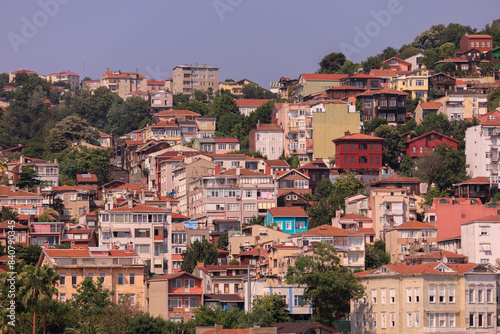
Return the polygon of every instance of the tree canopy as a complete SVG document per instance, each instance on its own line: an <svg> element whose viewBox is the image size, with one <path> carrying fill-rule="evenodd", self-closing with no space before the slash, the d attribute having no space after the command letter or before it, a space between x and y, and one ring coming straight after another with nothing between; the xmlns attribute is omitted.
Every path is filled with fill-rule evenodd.
<svg viewBox="0 0 500 334"><path fill-rule="evenodd" d="M202 262L206 265L211 265L217 263L218 252L215 246L206 239L201 240L203 241L196 240L189 245L185 253L182 254L183 261L182 263L181 270L190 273L192 273L198 262Z"/></svg>

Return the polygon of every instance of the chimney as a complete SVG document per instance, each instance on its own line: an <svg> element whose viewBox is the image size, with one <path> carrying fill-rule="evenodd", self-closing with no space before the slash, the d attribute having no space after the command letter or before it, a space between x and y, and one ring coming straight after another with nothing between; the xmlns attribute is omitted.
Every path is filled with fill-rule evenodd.
<svg viewBox="0 0 500 334"><path fill-rule="evenodd" d="M197 262L197 263L196 267L199 268L203 268L204 266L204 262Z"/></svg>
<svg viewBox="0 0 500 334"><path fill-rule="evenodd" d="M198 67L198 63L195 63L195 67Z"/></svg>
<svg viewBox="0 0 500 334"><path fill-rule="evenodd" d="M217 165L216 167L215 165L215 175L221 175L221 166Z"/></svg>
<svg viewBox="0 0 500 334"><path fill-rule="evenodd" d="M407 135L407 141L410 141L411 140L411 136L409 135Z"/></svg>
<svg viewBox="0 0 500 334"><path fill-rule="evenodd" d="M49 243L47 240L44 244L44 249L49 249Z"/></svg>
<svg viewBox="0 0 500 334"><path fill-rule="evenodd" d="M117 247L115 243L112 243L111 246L111 250L117 250Z"/></svg>
<svg viewBox="0 0 500 334"><path fill-rule="evenodd" d="M22 164L25 162L25 159L23 155L21 155L19 159L19 163Z"/></svg>
<svg viewBox="0 0 500 334"><path fill-rule="evenodd" d="M70 243L70 249L76 249L75 242L73 241L71 242Z"/></svg>
<svg viewBox="0 0 500 334"><path fill-rule="evenodd" d="M136 74L138 74L138 69L136 69Z"/></svg>
<svg viewBox="0 0 500 334"><path fill-rule="evenodd" d="M107 72L110 72L110 68L107 68Z"/></svg>
<svg viewBox="0 0 500 334"><path fill-rule="evenodd" d="M133 244L131 243L130 243L126 245L126 249L130 250L134 250Z"/></svg>
<svg viewBox="0 0 500 334"><path fill-rule="evenodd" d="M350 135L350 131L348 129L345 133L345 136Z"/></svg>
<svg viewBox="0 0 500 334"><path fill-rule="evenodd" d="M267 175L271 175L271 167L266 165L265 175L266 174Z"/></svg>
<svg viewBox="0 0 500 334"><path fill-rule="evenodd" d="M13 182L10 186L10 188L9 192L15 192L16 191L16 187Z"/></svg>
<svg viewBox="0 0 500 334"><path fill-rule="evenodd" d="M223 328L223 324L217 324L216 322L214 332L216 333L222 330Z"/></svg>
<svg viewBox="0 0 500 334"><path fill-rule="evenodd" d="M128 203L127 204L128 208L133 208L133 198L129 197L128 199Z"/></svg>

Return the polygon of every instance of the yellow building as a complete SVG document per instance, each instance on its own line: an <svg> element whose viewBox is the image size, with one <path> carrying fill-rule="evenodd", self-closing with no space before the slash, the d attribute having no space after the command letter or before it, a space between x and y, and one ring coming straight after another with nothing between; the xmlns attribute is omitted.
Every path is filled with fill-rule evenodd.
<svg viewBox="0 0 500 334"><path fill-rule="evenodd" d="M333 142L334 139L344 136L347 131L351 133L358 133L360 124L360 114L355 110L354 106L342 101L332 101L324 100L310 107L313 117L313 129L312 133L313 147L313 159L322 158L327 159L335 156L335 145Z"/></svg>
<svg viewBox="0 0 500 334"><path fill-rule="evenodd" d="M53 73L46 76L47 81L52 84L61 82L67 84L69 84L71 88L74 88L79 87L80 83L80 79L79 75L73 72L65 71L63 72L57 73Z"/></svg>
<svg viewBox="0 0 500 334"><path fill-rule="evenodd" d="M420 70L407 75L402 75L397 77L390 82L390 88L408 93L410 98L420 98L426 100L428 96L429 84L428 75L426 74L426 70Z"/></svg>
<svg viewBox="0 0 500 334"><path fill-rule="evenodd" d="M47 265L55 269L56 273L60 276L60 281L56 287L58 290L58 298L61 302L74 299L78 293L77 286L82 283L86 277L90 277L94 280L101 279L103 283L102 287L111 291L116 291L111 301L116 302L121 298L128 294L130 298L131 305L136 306L138 310L146 310L146 304L144 278L144 263L133 249L109 250L105 247L89 247L89 249L48 249L48 245L42 252L37 266Z"/></svg>
<svg viewBox="0 0 500 334"><path fill-rule="evenodd" d="M497 295L497 271L493 266L470 263L456 264L437 262L429 262L420 264L409 265L404 263L385 265L377 269L355 274L361 284L365 287L365 296L358 300L351 300L351 333L462 333L496 333L497 317L496 301Z"/></svg>
<svg viewBox="0 0 500 334"><path fill-rule="evenodd" d="M243 80L228 82L220 82L219 85L219 90L229 90L231 94L235 95L236 96L243 96L243 91L242 93L243 86L249 84L253 84L257 85L257 84L251 81L246 79L241 79Z"/></svg>
<svg viewBox="0 0 500 334"><path fill-rule="evenodd" d="M141 134L141 139L147 141L151 140L155 140L159 141L161 140L166 141L173 145L181 143L181 130L178 124L172 121L161 121L155 124L154 124L142 129Z"/></svg>

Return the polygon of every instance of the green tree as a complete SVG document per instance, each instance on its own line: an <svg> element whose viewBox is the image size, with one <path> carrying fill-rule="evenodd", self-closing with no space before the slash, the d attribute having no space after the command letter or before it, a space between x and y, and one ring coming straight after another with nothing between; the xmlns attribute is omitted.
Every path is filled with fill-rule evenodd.
<svg viewBox="0 0 500 334"><path fill-rule="evenodd" d="M453 75L451 76L455 75L456 67L457 66L453 63L447 62L443 63L440 63L434 66L434 69L436 73L443 73Z"/></svg>
<svg viewBox="0 0 500 334"><path fill-rule="evenodd" d="M434 25L429 29L425 31L414 39L414 40L411 44L411 46L422 50L431 49L435 48L440 46L440 36L445 32L446 27L443 23L438 25Z"/></svg>
<svg viewBox="0 0 500 334"><path fill-rule="evenodd" d="M377 69L381 68L383 60L379 55L375 56L371 56L367 58L363 63L362 61L363 72L368 73L373 69Z"/></svg>
<svg viewBox="0 0 500 334"><path fill-rule="evenodd" d="M224 310L220 307L207 307L202 305L193 312L194 316L190 321L195 326L213 326L216 324L222 324L224 329L247 328L251 326L251 314L245 314L244 311L237 308L234 308L230 310Z"/></svg>
<svg viewBox="0 0 500 334"><path fill-rule="evenodd" d="M45 222L56 221L60 221L60 213L55 210L51 208L47 208L49 209L44 210L42 214L42 215L39 216L38 221L39 222Z"/></svg>
<svg viewBox="0 0 500 334"><path fill-rule="evenodd" d="M202 115L207 115L209 112L209 105L207 104L194 99L185 102L177 105L172 108L175 110L189 110L198 113Z"/></svg>
<svg viewBox="0 0 500 334"><path fill-rule="evenodd" d="M423 197L423 201L420 204L421 208L425 208L432 205L432 202L434 198L446 198L450 196L450 193L447 191L442 191L437 188L439 187L434 186L429 188L427 192Z"/></svg>
<svg viewBox="0 0 500 334"><path fill-rule="evenodd" d="M68 180L72 181L76 180L76 175L82 173L89 173L96 174L98 178L99 184L107 183L111 178L109 170L110 163L110 159L112 155L112 150L90 149L86 147L76 147L74 148L69 148L61 152L59 156L59 169L60 177L63 181Z"/></svg>
<svg viewBox="0 0 500 334"><path fill-rule="evenodd" d="M197 101L198 101L202 102L207 100L208 97L206 92L199 90L194 90L193 94L193 98Z"/></svg>
<svg viewBox="0 0 500 334"><path fill-rule="evenodd" d="M302 256L296 261L294 266L289 266L286 276L286 282L289 284L296 284L307 287L304 294L304 299L310 299L313 307L313 319L329 326L334 326L334 319L338 320L343 318L345 314L349 313L349 303L352 298L362 298L364 291L363 286L357 282L356 278L348 268L340 265L340 261L333 246L322 243L318 243L313 246L313 255Z"/></svg>
<svg viewBox="0 0 500 334"><path fill-rule="evenodd" d="M97 132L91 127L87 121L77 116L69 116L56 124L56 125L51 131L46 141L52 152L57 153L71 146L72 143L83 141L95 145L99 145L98 140L99 136Z"/></svg>
<svg viewBox="0 0 500 334"><path fill-rule="evenodd" d="M341 207L343 211L345 208L345 198L356 194L364 192L365 188L364 184L357 175L348 171L346 174L342 174L333 181L331 197L331 203L333 208L337 208Z"/></svg>
<svg viewBox="0 0 500 334"><path fill-rule="evenodd" d="M416 97L415 99L409 98L407 98L406 103L406 108L408 113L413 113L421 100L420 98Z"/></svg>
<svg viewBox="0 0 500 334"><path fill-rule="evenodd" d="M221 235L217 241L217 249L227 250L228 248L229 243L228 232L226 231Z"/></svg>
<svg viewBox="0 0 500 334"><path fill-rule="evenodd" d="M258 85L254 83L250 83L248 84L244 84L242 89L243 97L243 98L248 99L269 99L276 98L276 94L271 93L271 92L264 89Z"/></svg>
<svg viewBox="0 0 500 334"><path fill-rule="evenodd" d="M277 323L290 322L291 320L287 314L287 310L288 306L284 300L283 296L276 294L270 294L272 295L259 296L253 300L252 305L252 313L251 317L255 323L259 323L263 327L269 327L273 323Z"/></svg>
<svg viewBox="0 0 500 334"><path fill-rule="evenodd" d="M223 96L215 97L209 115L218 119L223 116L227 114L231 115L240 114L239 109L234 99L227 95L221 95Z"/></svg>
<svg viewBox="0 0 500 334"><path fill-rule="evenodd" d="M36 320L37 304L40 303L44 305L44 333L46 333L46 316L47 304L57 292L55 286L59 278L55 270L47 265L40 267L36 267L29 265L25 267L19 276L20 285L19 294L21 296L21 300L24 306L33 308L33 334L36 334Z"/></svg>
<svg viewBox="0 0 500 334"><path fill-rule="evenodd" d="M365 266L366 270L376 269L383 265L390 263L391 259L390 255L386 251L386 246L383 240L378 240L372 245L367 245L365 251Z"/></svg>
<svg viewBox="0 0 500 334"><path fill-rule="evenodd" d="M399 172L398 174L402 176L412 177L414 173L415 166L415 162L411 156L407 155L405 155L402 160L400 166Z"/></svg>
<svg viewBox="0 0 500 334"><path fill-rule="evenodd" d="M267 124L271 123L271 116L274 104L274 101L268 101L260 106L253 112L250 114L251 126L254 127L259 122L263 124Z"/></svg>
<svg viewBox="0 0 500 334"><path fill-rule="evenodd" d="M364 123L364 133L366 134L370 134L374 133L375 130L382 125L387 125L388 123L387 119L381 118L375 118L370 122L368 122Z"/></svg>
<svg viewBox="0 0 500 334"><path fill-rule="evenodd" d="M0 210L0 221L2 222L7 220L11 220L18 221L19 215L19 214L17 211L10 207L6 206L2 206L2 207Z"/></svg>
<svg viewBox="0 0 500 334"><path fill-rule="evenodd" d="M449 42L447 43L445 43L439 47L439 50L442 58L444 59L449 58L453 58L456 51L456 48L454 44Z"/></svg>
<svg viewBox="0 0 500 334"><path fill-rule="evenodd" d="M23 247L21 244L17 244L14 246L16 251L16 256L19 260L23 260L25 264L29 265L36 266L40 257L41 251L42 253L42 248L38 245L34 244L27 247Z"/></svg>
<svg viewBox="0 0 500 334"><path fill-rule="evenodd" d="M479 69L481 73L482 76L486 76L490 75L494 73L494 70L493 63L489 62L483 62L479 64Z"/></svg>
<svg viewBox="0 0 500 334"><path fill-rule="evenodd" d="M182 263L181 270L190 273L192 273L198 262L204 262L205 265L211 265L217 263L218 252L215 246L206 239L201 240L203 241L196 240L190 244L185 253L182 254L183 261Z"/></svg>
<svg viewBox="0 0 500 334"><path fill-rule="evenodd" d="M440 169L445 168L445 161L443 157L439 153L435 152L429 152L426 154L424 154L418 157L416 161L415 176L424 181L430 186L432 185Z"/></svg>
<svg viewBox="0 0 500 334"><path fill-rule="evenodd" d="M403 141L399 132L395 127L388 125L381 125L374 131L374 135L378 137L384 138L383 151L383 163L388 165L395 170L399 169L399 164L401 156L401 152L405 149Z"/></svg>
<svg viewBox="0 0 500 334"><path fill-rule="evenodd" d="M345 54L341 53L333 52L323 57L325 58L323 58L319 63L320 69L316 72L321 73L334 73L340 70L340 69L344 64L346 60Z"/></svg>
<svg viewBox="0 0 500 334"><path fill-rule="evenodd" d="M354 63L352 61L348 60L346 60L342 66L340 68L337 73L342 74L346 74L350 76L356 75L359 68L360 68L360 64Z"/></svg>
<svg viewBox="0 0 500 334"><path fill-rule="evenodd" d="M31 191L40 186L44 186L45 183L39 179L37 171L34 169L33 165L26 165L21 168L21 172L13 172L19 175L19 179L14 184L21 189L25 189L26 188Z"/></svg>
<svg viewBox="0 0 500 334"><path fill-rule="evenodd" d="M181 93L177 93L173 95L173 105L175 106L189 101L189 95L186 95Z"/></svg>

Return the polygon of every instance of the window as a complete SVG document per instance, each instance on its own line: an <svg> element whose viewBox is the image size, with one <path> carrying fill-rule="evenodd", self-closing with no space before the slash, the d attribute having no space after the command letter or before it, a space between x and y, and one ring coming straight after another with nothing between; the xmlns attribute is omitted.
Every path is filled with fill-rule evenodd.
<svg viewBox="0 0 500 334"><path fill-rule="evenodd" d="M105 279L106 275L105 273L100 273L99 277L103 285L105 283Z"/></svg>
<svg viewBox="0 0 500 334"><path fill-rule="evenodd" d="M93 280L94 274L92 273L88 273L87 276L88 277L92 280Z"/></svg>
<svg viewBox="0 0 500 334"><path fill-rule="evenodd" d="M194 283L194 279L186 279L184 285L185 283L185 288L190 288L190 289L194 288L195 284Z"/></svg>
<svg viewBox="0 0 500 334"><path fill-rule="evenodd" d="M449 303L455 303L455 287L456 286L453 285L449 286L448 293L449 299Z"/></svg>
<svg viewBox="0 0 500 334"><path fill-rule="evenodd" d="M446 314L441 313L440 315L439 313L439 327L446 327Z"/></svg>
<svg viewBox="0 0 500 334"><path fill-rule="evenodd" d="M129 297L130 303L132 306L135 305L135 294L130 294Z"/></svg>
<svg viewBox="0 0 500 334"><path fill-rule="evenodd" d="M60 274L60 285L64 285L66 284L65 281L66 275L64 274Z"/></svg>
<svg viewBox="0 0 500 334"><path fill-rule="evenodd" d="M410 327L411 329L412 325L412 314L413 313L409 312L407 314L407 327Z"/></svg>
<svg viewBox="0 0 500 334"><path fill-rule="evenodd" d="M473 327L474 325L474 315L475 314L471 313L469 315L469 327Z"/></svg>
<svg viewBox="0 0 500 334"><path fill-rule="evenodd" d="M390 289L390 304L394 304L395 302L395 289Z"/></svg>
<svg viewBox="0 0 500 334"><path fill-rule="evenodd" d="M487 327L492 327L493 321L493 315L492 313L488 313L487 316Z"/></svg>
<svg viewBox="0 0 500 334"><path fill-rule="evenodd" d="M474 299L474 290L473 288L469 288L469 303L473 303L475 302Z"/></svg>
<svg viewBox="0 0 500 334"><path fill-rule="evenodd" d="M77 194L74 193L70 194L70 201L76 201L76 195Z"/></svg>
<svg viewBox="0 0 500 334"><path fill-rule="evenodd" d="M415 327L420 327L420 312L415 312Z"/></svg>
<svg viewBox="0 0 500 334"><path fill-rule="evenodd" d="M123 285L124 283L124 275L123 273L119 273L118 276L118 285Z"/></svg>
<svg viewBox="0 0 500 334"><path fill-rule="evenodd" d="M77 285L77 274L72 274L72 285Z"/></svg>
<svg viewBox="0 0 500 334"><path fill-rule="evenodd" d="M445 287L444 285L440 285L439 288L439 303L445 303Z"/></svg>
<svg viewBox="0 0 500 334"><path fill-rule="evenodd" d="M435 314L431 313L429 313L429 327L434 327L436 326L435 321Z"/></svg>
<svg viewBox="0 0 500 334"><path fill-rule="evenodd" d="M411 303L412 301L412 290L411 288L407 288L406 290L407 294L407 303Z"/></svg>
<svg viewBox="0 0 500 334"><path fill-rule="evenodd" d="M381 314L381 328L385 329L386 327L386 314L387 313L383 312Z"/></svg>
<svg viewBox="0 0 500 334"><path fill-rule="evenodd" d="M386 304L386 289L381 289L381 304L384 305Z"/></svg>
<svg viewBox="0 0 500 334"><path fill-rule="evenodd" d="M181 308L182 306L182 298L180 297L172 297L168 299L168 304L169 308Z"/></svg>
<svg viewBox="0 0 500 334"><path fill-rule="evenodd" d="M59 299L61 303L64 303L66 300L66 295L65 293L61 293Z"/></svg>
<svg viewBox="0 0 500 334"><path fill-rule="evenodd" d="M376 328L377 326L377 315L378 314L374 313L372 315L372 328Z"/></svg>
<svg viewBox="0 0 500 334"><path fill-rule="evenodd" d="M376 304L377 300L377 290L373 289L372 291L371 289L372 300L372 304Z"/></svg>
<svg viewBox="0 0 500 334"><path fill-rule="evenodd" d="M487 303L491 303L492 301L492 291L491 289L487 289L486 292L486 301Z"/></svg>
<svg viewBox="0 0 500 334"><path fill-rule="evenodd" d="M393 312L391 312L390 315L390 325L391 327L395 327L396 326L395 321L396 321L395 317L395 313Z"/></svg>
<svg viewBox="0 0 500 334"><path fill-rule="evenodd" d="M452 313L448 315L449 319L449 327L455 327L455 315L456 314Z"/></svg>
<svg viewBox="0 0 500 334"><path fill-rule="evenodd" d="M483 291L482 289L478 289L477 294L477 301L478 303L482 303L483 301Z"/></svg>
<svg viewBox="0 0 500 334"><path fill-rule="evenodd" d="M294 306L302 306L302 304L304 300L302 296L300 295L295 295L294 298Z"/></svg>
<svg viewBox="0 0 500 334"><path fill-rule="evenodd" d="M436 302L435 297L436 291L436 287L434 286L429 286L429 301L430 303L434 303Z"/></svg>
<svg viewBox="0 0 500 334"><path fill-rule="evenodd" d="M479 327L483 327L483 315L484 314L480 313L478 315L478 322L477 326Z"/></svg>
<svg viewBox="0 0 500 334"><path fill-rule="evenodd" d="M129 284L131 285L135 285L135 274L133 273L132 272L129 276Z"/></svg>
<svg viewBox="0 0 500 334"><path fill-rule="evenodd" d="M419 303L420 301L420 288L416 288L414 289L415 299L415 303Z"/></svg>
<svg viewBox="0 0 500 334"><path fill-rule="evenodd" d="M141 254L149 254L150 252L150 245L141 245L137 244L136 243L135 248L136 253Z"/></svg>
<svg viewBox="0 0 500 334"><path fill-rule="evenodd" d="M172 289L181 288L182 288L182 280L180 279L173 279L171 285Z"/></svg>
<svg viewBox="0 0 500 334"><path fill-rule="evenodd" d="M235 283L234 286L234 292L235 294L238 293L239 288L239 284Z"/></svg>
<svg viewBox="0 0 500 334"><path fill-rule="evenodd" d="M217 294L219 293L219 285L218 284L214 284L214 293Z"/></svg>
<svg viewBox="0 0 500 334"><path fill-rule="evenodd" d="M197 297L185 297L185 308L198 308L199 306L199 298Z"/></svg>

